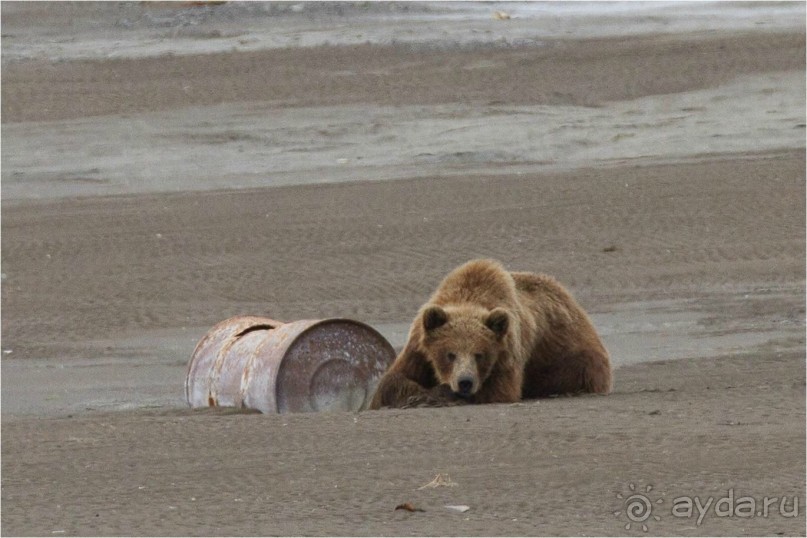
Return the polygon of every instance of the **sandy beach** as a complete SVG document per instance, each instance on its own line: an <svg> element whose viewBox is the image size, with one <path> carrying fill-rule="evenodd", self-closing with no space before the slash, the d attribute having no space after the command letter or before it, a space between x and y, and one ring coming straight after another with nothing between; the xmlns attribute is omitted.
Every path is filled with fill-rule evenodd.
<svg viewBox="0 0 807 538"><path fill-rule="evenodd" d="M805 535L805 4L789 3L591 4L364 4L2 3L2 530L3 535ZM285 320L348 317L371 324L399 349L415 311L449 270L477 256L497 258L512 270L552 273L591 314L615 365L613 394L474 407L276 415L186 408L183 398L185 368L196 343L214 323L240 313ZM645 519L630 518L628 498L639 495L653 507ZM438 473L448 474L455 485L423 489ZM677 508L695 498L709 509L687 515ZM393 510L408 501L423 512Z"/></svg>

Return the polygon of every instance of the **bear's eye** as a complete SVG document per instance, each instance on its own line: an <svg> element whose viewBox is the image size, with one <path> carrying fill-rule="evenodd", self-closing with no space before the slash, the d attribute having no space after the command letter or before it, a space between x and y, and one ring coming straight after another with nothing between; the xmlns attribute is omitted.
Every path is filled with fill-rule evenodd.
<svg viewBox="0 0 807 538"><path fill-rule="evenodd" d="M456 355L453 353L448 353L446 356L449 362L454 362L456 359Z"/></svg>
<svg viewBox="0 0 807 538"><path fill-rule="evenodd" d="M477 353L473 355L476 361L482 361L485 357L485 355L481 353Z"/></svg>

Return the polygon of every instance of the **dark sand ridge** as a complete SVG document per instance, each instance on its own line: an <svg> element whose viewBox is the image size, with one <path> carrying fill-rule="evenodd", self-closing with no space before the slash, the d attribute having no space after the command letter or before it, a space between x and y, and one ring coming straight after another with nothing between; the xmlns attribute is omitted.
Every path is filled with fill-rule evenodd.
<svg viewBox="0 0 807 538"><path fill-rule="evenodd" d="M705 163L589 170L535 177L514 176L402 181L202 194L151 195L14 204L3 211L3 312L3 345L18 357L50 357L70 350L82 357L81 342L131 335L141 330L209 326L231 315L249 312L287 320L345 315L373 322L406 322L446 271L472 257L494 257L517 269L535 268L558 276L595 312L617 301L697 297L703 294L742 294L761 288L797 291L803 267L803 154L794 152L720 159Z"/></svg>
<svg viewBox="0 0 807 538"><path fill-rule="evenodd" d="M198 105L202 106L245 101L267 101L276 106L318 106L355 104L424 105L460 102L487 105L599 105L608 101L628 100L650 95L691 91L726 83L741 75L802 69L804 65L804 33L764 33L670 38L665 36L551 42L542 47L497 49L479 46L470 50L429 51L376 45L259 51L253 52L94 61L12 63L5 66L2 90L2 122L45 121L109 114L126 114Z"/></svg>

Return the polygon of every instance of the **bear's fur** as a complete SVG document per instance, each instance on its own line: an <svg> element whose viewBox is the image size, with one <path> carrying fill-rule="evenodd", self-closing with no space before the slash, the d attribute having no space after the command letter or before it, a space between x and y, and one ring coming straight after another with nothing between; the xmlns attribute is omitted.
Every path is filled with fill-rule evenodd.
<svg viewBox="0 0 807 538"><path fill-rule="evenodd" d="M446 277L429 300L420 310L411 327L407 344L380 381L370 405L371 409L425 405L448 405L462 403L504 403L559 394L586 393L609 393L612 381L609 357L588 316L567 290L552 277L524 272L508 272L495 260L475 260L458 267Z"/></svg>

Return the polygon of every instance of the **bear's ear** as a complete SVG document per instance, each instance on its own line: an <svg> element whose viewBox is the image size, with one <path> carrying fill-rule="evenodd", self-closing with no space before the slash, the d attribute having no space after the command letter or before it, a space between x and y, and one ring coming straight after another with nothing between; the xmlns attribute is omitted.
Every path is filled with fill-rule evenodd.
<svg viewBox="0 0 807 538"><path fill-rule="evenodd" d="M447 314L440 306L430 306L424 310L422 320L423 318L423 326L427 333L432 331L444 325L448 320Z"/></svg>
<svg viewBox="0 0 807 538"><path fill-rule="evenodd" d="M498 338L502 338L507 332L509 325L509 316L506 310L499 308L494 308L489 314L485 322L485 324L489 329L495 333Z"/></svg>

